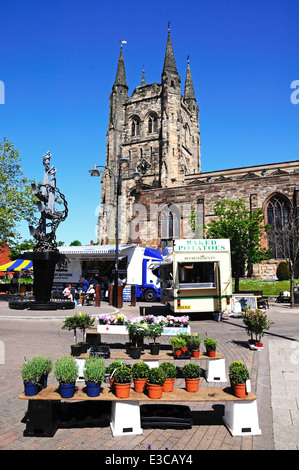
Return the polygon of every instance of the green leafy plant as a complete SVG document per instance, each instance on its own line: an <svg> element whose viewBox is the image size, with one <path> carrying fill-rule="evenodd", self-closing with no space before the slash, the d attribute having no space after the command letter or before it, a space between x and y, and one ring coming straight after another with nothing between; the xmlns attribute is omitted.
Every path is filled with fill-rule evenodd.
<svg viewBox="0 0 299 470"><path fill-rule="evenodd" d="M290 271L289 264L285 261L281 261L278 265L276 272L276 275L279 281L288 280L290 280Z"/></svg>
<svg viewBox="0 0 299 470"><path fill-rule="evenodd" d="M123 364L122 363L120 360L117 360L113 362L107 367L107 372L109 375L113 374L114 371L119 368L122 367Z"/></svg>
<svg viewBox="0 0 299 470"><path fill-rule="evenodd" d="M171 337L170 340L171 345L173 350L180 350L181 348L186 346L186 341L184 339L177 337Z"/></svg>
<svg viewBox="0 0 299 470"><path fill-rule="evenodd" d="M177 374L177 370L174 364L169 362L162 362L159 367L164 371L167 378L176 378Z"/></svg>
<svg viewBox="0 0 299 470"><path fill-rule="evenodd" d="M74 332L74 337L75 345L77 345L77 330L79 327L79 316L80 315L76 314L73 316L67 317L64 321L63 326L61 327L63 330L67 330L71 331L72 329Z"/></svg>
<svg viewBox="0 0 299 470"><path fill-rule="evenodd" d="M161 324L155 323L157 324L151 324L147 325L146 331L144 336L150 339L153 339L154 343L156 343L156 338L160 337L163 331L163 327Z"/></svg>
<svg viewBox="0 0 299 470"><path fill-rule="evenodd" d="M81 330L83 338L82 338L84 343L85 339L86 330L89 328L92 328L93 324L94 326L95 318L93 318L88 314L82 314L80 311L79 314L75 316L77 316L77 328L79 328Z"/></svg>
<svg viewBox="0 0 299 470"><path fill-rule="evenodd" d="M155 367L150 369L148 380L148 383L153 384L159 385L163 385L167 377L164 371L161 367Z"/></svg>
<svg viewBox="0 0 299 470"><path fill-rule="evenodd" d="M58 358L55 364L54 369L54 374L56 378L59 383L70 384L75 382L78 376L78 367L74 358L69 356L63 356L59 358Z"/></svg>
<svg viewBox="0 0 299 470"><path fill-rule="evenodd" d="M149 374L150 368L148 364L144 362L137 362L139 363L134 363L132 367L132 377L137 379L148 378Z"/></svg>
<svg viewBox="0 0 299 470"><path fill-rule="evenodd" d="M196 364L191 362L184 365L182 371L184 377L187 378L193 379L194 378L199 378L201 374L201 369L198 364Z"/></svg>
<svg viewBox="0 0 299 470"><path fill-rule="evenodd" d="M40 381L41 377L43 373L41 365L37 360L31 359L24 363L22 367L21 374L22 378L25 383L29 383L38 384Z"/></svg>
<svg viewBox="0 0 299 470"><path fill-rule="evenodd" d="M206 338L204 341L204 345L205 345L207 350L214 351L216 350L217 344L217 340L210 338Z"/></svg>
<svg viewBox="0 0 299 470"><path fill-rule="evenodd" d="M195 335L192 335L188 336L186 340L187 344L189 350L198 350L200 346L202 340L199 335L199 334Z"/></svg>
<svg viewBox="0 0 299 470"><path fill-rule="evenodd" d="M106 368L104 359L100 357L92 357L87 359L86 358L84 373L84 378L86 382L98 383L103 381L104 380Z"/></svg>
<svg viewBox="0 0 299 470"><path fill-rule="evenodd" d="M249 378L249 373L245 365L240 361L234 361L229 367L229 376L232 383L239 384L245 383Z"/></svg>
<svg viewBox="0 0 299 470"><path fill-rule="evenodd" d="M127 366L125 365L120 366L122 367L117 368L114 375L114 379L115 383L127 383L131 382L132 378L132 373L131 369Z"/></svg>
<svg viewBox="0 0 299 470"><path fill-rule="evenodd" d="M266 313L259 309L254 310L248 309L242 314L242 320L246 327L246 331L253 341L253 335L255 335L256 341L260 341L263 335L264 335L264 331L269 329L272 323L268 318Z"/></svg>
<svg viewBox="0 0 299 470"><path fill-rule="evenodd" d="M146 335L147 331L147 326L148 326L146 322L142 322L138 320L134 319L131 321L126 322L126 327L131 341L136 348L138 345L138 341L142 340Z"/></svg>

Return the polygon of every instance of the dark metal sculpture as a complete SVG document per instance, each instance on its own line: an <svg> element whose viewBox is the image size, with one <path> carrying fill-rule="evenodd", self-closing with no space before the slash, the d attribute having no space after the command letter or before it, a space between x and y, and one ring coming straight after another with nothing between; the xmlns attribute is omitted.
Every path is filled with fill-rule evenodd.
<svg viewBox="0 0 299 470"><path fill-rule="evenodd" d="M51 301L51 297L55 268L56 264L64 261L65 256L60 254L56 242L56 231L60 223L65 220L68 214L68 207L64 196L56 186L56 168L50 166L51 154L49 151L43 157L43 164L45 169L43 183L37 185L32 183L32 189L34 194L37 198L38 209L41 214L37 228L29 226L30 233L36 241L33 251L24 253L24 258L32 260L34 277L33 291L35 300L22 303L23 308L38 310L55 310L58 308L75 308L74 302L55 302ZM56 211L55 206L56 202L62 203L65 208L61 211ZM9 306L12 308L21 308L20 303L14 302L10 302Z"/></svg>
<svg viewBox="0 0 299 470"><path fill-rule="evenodd" d="M30 233L37 242L33 250L39 252L50 251L57 251L56 236L56 231L60 223L65 220L68 214L68 207L64 196L56 186L56 169L54 166L50 167L50 163L51 155L49 151L43 157L43 162L45 169L43 183L38 185L32 183L33 194L39 199L38 204L38 209L41 213L38 227L29 226ZM64 204L64 211L55 211L55 204L58 199ZM50 231L46 232L49 227Z"/></svg>

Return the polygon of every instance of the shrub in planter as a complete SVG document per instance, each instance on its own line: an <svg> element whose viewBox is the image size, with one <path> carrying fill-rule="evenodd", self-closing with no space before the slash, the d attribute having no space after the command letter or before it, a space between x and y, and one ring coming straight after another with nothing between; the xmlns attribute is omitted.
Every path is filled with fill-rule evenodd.
<svg viewBox="0 0 299 470"><path fill-rule="evenodd" d="M88 344L86 341L86 330L90 328L94 325L95 319L93 318L88 314L83 314L79 311L78 318L78 327L81 331L82 335L82 342L78 343L81 347L81 352L83 353L87 352L88 348Z"/></svg>
<svg viewBox="0 0 299 470"><path fill-rule="evenodd" d="M74 338L74 343L71 347L71 352L72 356L79 356L81 353L81 347L82 346L78 345L77 338L77 330L79 327L79 316L80 315L76 314L74 316L68 317L64 320L63 326L60 328L65 329L70 331L73 330Z"/></svg>
<svg viewBox="0 0 299 470"><path fill-rule="evenodd" d="M164 371L161 367L155 367L150 369L148 380L148 394L149 398L156 399L158 399L162 397L162 393L163 385L167 377Z"/></svg>
<svg viewBox="0 0 299 470"><path fill-rule="evenodd" d="M150 368L148 364L144 362L137 362L139 363L135 363L132 367L132 375L134 383L134 388L136 392L140 393L144 392L145 387L148 380L148 379Z"/></svg>
<svg viewBox="0 0 299 470"><path fill-rule="evenodd" d="M193 357L197 357L199 356L199 352L201 341L202 341L199 335L199 334L195 335L192 335L188 336L187 340L187 344L188 348L192 353Z"/></svg>
<svg viewBox="0 0 299 470"><path fill-rule="evenodd" d="M113 388L114 381L114 377L115 371L123 365L121 361L119 360L117 360L113 362L107 367L107 374L109 375L110 381L110 387Z"/></svg>
<svg viewBox="0 0 299 470"><path fill-rule="evenodd" d="M77 379L78 375L78 367L76 363L74 358L69 356L63 356L56 360L54 370L54 374L56 379L59 383L60 393L62 398L70 398L74 395L75 389L75 383Z"/></svg>
<svg viewBox="0 0 299 470"><path fill-rule="evenodd" d="M104 379L106 369L104 359L100 357L90 357L85 361L84 378L86 383L87 389L87 396L98 396L100 392L101 384Z"/></svg>
<svg viewBox="0 0 299 470"><path fill-rule="evenodd" d="M40 382L41 388L46 388L47 386L47 382L48 376L51 372L53 368L52 358L44 356L40 355L41 356L36 356L32 359L40 369L41 373Z"/></svg>
<svg viewBox="0 0 299 470"><path fill-rule="evenodd" d="M165 382L164 382L162 391L165 392L169 392L173 391L175 379L177 374L177 370L173 363L167 362L162 362L159 367L165 372L166 378Z"/></svg>
<svg viewBox="0 0 299 470"><path fill-rule="evenodd" d="M182 351L182 348L186 346L186 342L184 339L177 337L171 337L170 340L171 345L174 352L175 357L178 356L180 356Z"/></svg>
<svg viewBox="0 0 299 470"><path fill-rule="evenodd" d="M132 378L132 370L127 366L123 364L122 366L116 369L114 376L114 381L115 393L118 398L128 398L130 393L130 389Z"/></svg>
<svg viewBox="0 0 299 470"><path fill-rule="evenodd" d="M217 344L217 340L211 338L207 338L204 340L204 344L205 346L209 357L215 357L215 355Z"/></svg>
<svg viewBox="0 0 299 470"><path fill-rule="evenodd" d="M152 323L147 325L145 336L150 339L153 339L153 343L150 343L150 346L151 354L155 355L159 354L160 347L160 343L156 343L156 339L161 336L161 335L163 331L163 326L160 324L156 323Z"/></svg>
<svg viewBox="0 0 299 470"><path fill-rule="evenodd" d="M194 392L198 391L201 372L201 369L198 364L192 363L186 363L182 370L185 380L186 388L188 392Z"/></svg>
<svg viewBox="0 0 299 470"><path fill-rule="evenodd" d="M24 384L24 391L26 396L33 396L37 394L39 390L42 372L42 370L39 363L33 359L32 359L25 362L22 367L21 374Z"/></svg>
<svg viewBox="0 0 299 470"><path fill-rule="evenodd" d="M229 375L232 387L233 387L235 396L242 398L246 397L248 395L246 391L246 382L249 378L249 373L245 365L240 361L234 361L229 367Z"/></svg>

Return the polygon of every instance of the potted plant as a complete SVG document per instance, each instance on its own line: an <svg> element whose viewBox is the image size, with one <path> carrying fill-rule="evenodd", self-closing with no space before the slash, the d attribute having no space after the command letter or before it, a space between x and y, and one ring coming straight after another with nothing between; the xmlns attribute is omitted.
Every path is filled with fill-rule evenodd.
<svg viewBox="0 0 299 470"><path fill-rule="evenodd" d="M79 327L79 318L78 314L73 315L75 316L68 317L65 319L63 324L62 329L71 330L73 330L74 334L74 343L71 347L71 355L74 356L79 356L81 353L81 347L82 346L78 345L77 338L77 330Z"/></svg>
<svg viewBox="0 0 299 470"><path fill-rule="evenodd" d="M182 347L182 352L185 353L187 352L188 348L188 340L190 336L190 334L184 333L179 333L178 335L177 333L177 338L183 339L186 343L186 345Z"/></svg>
<svg viewBox="0 0 299 470"><path fill-rule="evenodd" d="M127 366L123 364L122 366L116 369L114 376L114 381L115 393L118 398L127 398L129 397L132 378L132 373L131 369Z"/></svg>
<svg viewBox="0 0 299 470"><path fill-rule="evenodd" d="M199 388L199 384L201 372L201 369L198 364L196 364L191 362L184 365L182 370L184 378L185 378L186 390L189 392L197 392Z"/></svg>
<svg viewBox="0 0 299 470"><path fill-rule="evenodd" d="M40 382L41 388L46 388L47 386L47 382L48 376L51 372L53 367L52 358L40 355L33 358L32 357L32 361L36 362L37 365L40 369L41 373Z"/></svg>
<svg viewBox="0 0 299 470"><path fill-rule="evenodd" d="M155 323L151 323L153 324L148 324L146 329L145 336L148 338L153 339L153 343L150 343L150 351L152 355L158 355L160 350L160 343L157 343L156 340L159 336L160 337L163 331L163 327L161 324Z"/></svg>
<svg viewBox="0 0 299 470"><path fill-rule="evenodd" d="M163 385L162 391L165 392L172 392L174 388L175 379L177 375L177 370L173 363L167 362L162 362L159 367L165 372L166 378L166 379Z"/></svg>
<svg viewBox="0 0 299 470"><path fill-rule="evenodd" d="M271 323L268 318L266 313L259 309L254 310L248 309L242 314L242 320L246 327L247 332L250 337L249 344L257 348L262 348L263 344L261 340L264 334L264 331L270 328Z"/></svg>
<svg viewBox="0 0 299 470"><path fill-rule="evenodd" d="M140 393L144 392L148 379L150 368L148 364L144 362L138 362L132 365L132 376L134 384L134 390L139 393Z"/></svg>
<svg viewBox="0 0 299 470"><path fill-rule="evenodd" d="M211 338L207 338L204 340L204 344L206 348L207 353L209 357L215 357L216 354L217 340Z"/></svg>
<svg viewBox="0 0 299 470"><path fill-rule="evenodd" d="M177 337L173 337L169 339L174 353L174 357L177 358L182 354L182 349L185 345L186 347L186 342L184 339Z"/></svg>
<svg viewBox="0 0 299 470"><path fill-rule="evenodd" d="M72 398L75 392L75 383L77 379L78 375L78 367L74 358L70 356L63 356L58 358L55 364L54 370L54 374L59 384L60 393L62 398Z"/></svg>
<svg viewBox="0 0 299 470"><path fill-rule="evenodd" d="M82 342L77 343L80 345L81 349L81 353L86 353L88 349L88 344L86 341L86 330L90 328L94 325L95 319L93 318L88 314L83 314L79 311L78 318L78 328L81 330L82 334Z"/></svg>
<svg viewBox="0 0 299 470"><path fill-rule="evenodd" d="M245 365L240 361L234 361L229 367L229 376L234 393L235 396L241 398L246 398L248 395L246 389L246 381L249 380L249 373Z"/></svg>
<svg viewBox="0 0 299 470"><path fill-rule="evenodd" d="M119 360L117 360L113 362L107 367L107 373L109 376L110 386L112 390L114 387L114 376L115 372L118 368L122 366L122 362Z"/></svg>
<svg viewBox="0 0 299 470"><path fill-rule="evenodd" d="M143 340L146 333L147 325L142 319L138 317L134 317L133 319L129 320L126 324L127 329L130 339L131 343L130 350L130 356L134 359L139 359L143 348Z"/></svg>
<svg viewBox="0 0 299 470"><path fill-rule="evenodd" d="M162 395L163 385L167 377L164 371L161 367L154 367L149 370L148 384L148 394L149 398L154 399L158 399L162 397Z"/></svg>
<svg viewBox="0 0 299 470"><path fill-rule="evenodd" d="M40 383L42 372L40 365L37 361L32 359L23 363L21 374L23 380L24 386L24 392L26 396L32 396L36 395L39 391L40 387Z"/></svg>
<svg viewBox="0 0 299 470"><path fill-rule="evenodd" d="M187 337L187 343L188 349L192 352L192 356L195 357L199 357L200 349L201 339L199 334L195 335L191 335Z"/></svg>
<svg viewBox="0 0 299 470"><path fill-rule="evenodd" d="M104 359L96 356L88 358L85 362L84 377L86 384L86 389L88 397L94 397L100 394L101 385L103 380L104 380L105 374L106 369Z"/></svg>

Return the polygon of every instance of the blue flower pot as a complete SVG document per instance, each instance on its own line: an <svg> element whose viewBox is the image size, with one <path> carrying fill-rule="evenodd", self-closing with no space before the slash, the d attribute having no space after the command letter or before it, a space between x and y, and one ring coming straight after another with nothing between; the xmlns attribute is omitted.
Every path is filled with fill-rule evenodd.
<svg viewBox="0 0 299 470"><path fill-rule="evenodd" d="M94 397L99 396L101 388L101 382L98 383L86 382L87 391L87 395L90 397Z"/></svg>
<svg viewBox="0 0 299 470"><path fill-rule="evenodd" d="M39 388L38 384L36 383L28 382L24 382L24 392L26 396L33 396L37 394L38 394Z"/></svg>
<svg viewBox="0 0 299 470"><path fill-rule="evenodd" d="M75 390L75 383L68 384L60 383L59 386L61 398L71 398L74 396Z"/></svg>

